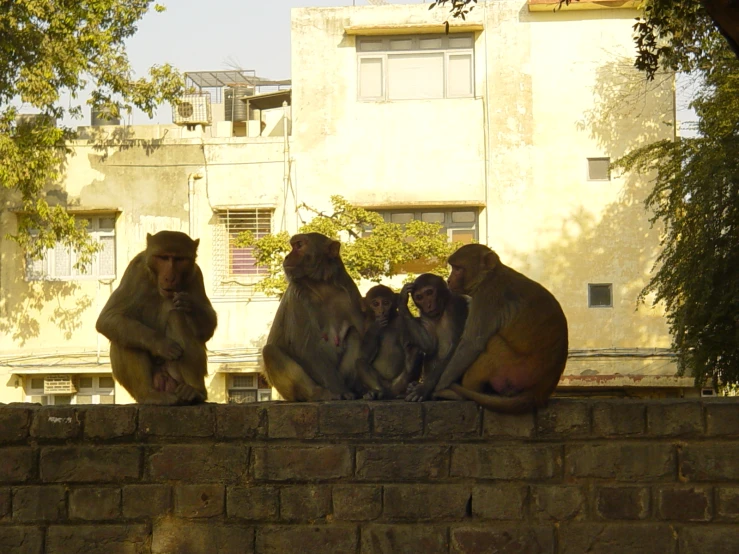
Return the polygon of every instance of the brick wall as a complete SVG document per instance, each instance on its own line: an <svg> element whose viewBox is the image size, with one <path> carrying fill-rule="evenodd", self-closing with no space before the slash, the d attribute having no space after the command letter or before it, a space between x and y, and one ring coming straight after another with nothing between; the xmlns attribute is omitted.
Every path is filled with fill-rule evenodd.
<svg viewBox="0 0 739 554"><path fill-rule="evenodd" d="M317 404L208 405L184 408L117 406L60 408L19 405L0 406L0 554L105 554L304 553L616 553L739 553L739 402L718 399L706 401L558 400L535 416L502 416L482 411L469 402L353 402Z"/></svg>

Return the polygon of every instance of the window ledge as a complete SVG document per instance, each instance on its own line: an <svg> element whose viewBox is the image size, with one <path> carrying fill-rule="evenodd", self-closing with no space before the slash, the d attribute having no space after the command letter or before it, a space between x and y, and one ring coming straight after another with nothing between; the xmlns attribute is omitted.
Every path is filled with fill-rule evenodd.
<svg viewBox="0 0 739 554"><path fill-rule="evenodd" d="M391 25L393 24L379 24L349 25L344 28L346 35L361 35L365 36L380 35L426 34L446 33L447 26L443 23L434 22L432 23L414 23ZM483 31L483 23L463 22L459 23L449 24L449 33L458 33L478 31Z"/></svg>
<svg viewBox="0 0 739 554"><path fill-rule="evenodd" d="M637 9L640 2L636 0L572 0L569 5L561 4L561 11L588 10L613 9ZM557 10L561 0L528 0L528 9L532 12Z"/></svg>

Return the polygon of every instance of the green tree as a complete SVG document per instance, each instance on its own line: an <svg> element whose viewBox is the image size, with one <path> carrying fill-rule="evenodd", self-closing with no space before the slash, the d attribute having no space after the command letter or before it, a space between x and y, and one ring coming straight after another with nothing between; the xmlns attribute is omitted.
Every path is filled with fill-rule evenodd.
<svg viewBox="0 0 739 554"><path fill-rule="evenodd" d="M329 216L304 204L299 208L312 214L313 218L299 229L299 233L318 232L335 239L342 240L341 256L350 275L354 280L365 279L378 283L383 279L403 272L402 267L407 264L420 264L424 271L446 276L449 271L445 260L461 244L448 242L446 235L441 233L441 224L413 221L405 225L385 222L380 214L352 205L341 196L335 195L330 197L333 211ZM237 246L253 247L257 265L267 268L267 275L256 285L256 289L270 295L281 295L288 285L281 266L285 256L291 250L287 231L255 238L251 232L244 232L237 237ZM405 280L411 280L414 276L409 273Z"/></svg>
<svg viewBox="0 0 739 554"><path fill-rule="evenodd" d="M58 181L64 170L65 159L69 152L65 145L74 135L73 130L56 124L67 113L79 118L83 107L76 103L79 93L92 85L91 101L97 108L116 117L135 106L151 116L155 107L165 100L173 100L181 94L184 83L180 74L168 65L156 66L150 69L148 78L135 78L125 50L125 41L136 32L138 22L153 4L153 0L0 0L0 191L21 203L24 215L19 221L18 233L9 237L20 243L29 254L37 256L57 241L77 247L81 254L81 263L87 262L96 248L87 235L82 222L69 215L63 207L49 205L44 194L46 187ZM32 108L42 116L26 122L16 120L18 103ZM75 103L66 108L59 106L60 94L67 92ZM156 11L164 11L160 5L154 5Z"/></svg>

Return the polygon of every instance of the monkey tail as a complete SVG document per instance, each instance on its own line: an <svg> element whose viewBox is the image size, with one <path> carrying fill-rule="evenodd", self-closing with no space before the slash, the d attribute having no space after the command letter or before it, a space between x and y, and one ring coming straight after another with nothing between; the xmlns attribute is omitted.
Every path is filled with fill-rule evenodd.
<svg viewBox="0 0 739 554"><path fill-rule="evenodd" d="M533 411L537 404L533 391L525 391L518 395L509 397L486 394L470 390L458 384L452 384L449 388L454 392L466 399L474 401L483 407L494 412L510 414L520 414Z"/></svg>

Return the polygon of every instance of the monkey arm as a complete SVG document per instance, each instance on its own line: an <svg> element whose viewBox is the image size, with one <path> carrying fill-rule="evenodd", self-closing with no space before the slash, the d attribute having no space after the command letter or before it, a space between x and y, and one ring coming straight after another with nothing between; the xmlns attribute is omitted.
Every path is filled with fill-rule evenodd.
<svg viewBox="0 0 739 554"><path fill-rule="evenodd" d="M407 341L411 344L417 347L427 355L433 355L438 348L437 339L434 333L429 332L428 328L423 322L423 318L404 317L404 321L407 335Z"/></svg>
<svg viewBox="0 0 739 554"><path fill-rule="evenodd" d="M125 313L125 303L117 298L115 292L110 298L100 315L96 323L96 330L110 340L125 348L135 348L153 352L156 343L164 336L155 330Z"/></svg>
<svg viewBox="0 0 739 554"><path fill-rule="evenodd" d="M206 342L211 339L217 326L217 315L205 291L202 273L198 265L196 267L195 277L196 281L193 286L193 294L195 301L193 304L193 314L198 324L198 331L199 338Z"/></svg>
<svg viewBox="0 0 739 554"><path fill-rule="evenodd" d="M374 323L368 327L362 340L361 349L361 356L366 362L371 364L378 355L381 343L383 333L383 329L378 324Z"/></svg>

